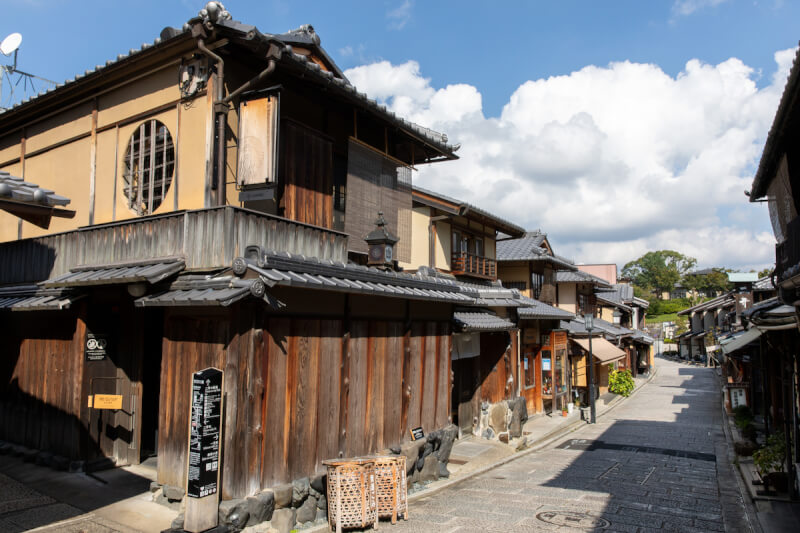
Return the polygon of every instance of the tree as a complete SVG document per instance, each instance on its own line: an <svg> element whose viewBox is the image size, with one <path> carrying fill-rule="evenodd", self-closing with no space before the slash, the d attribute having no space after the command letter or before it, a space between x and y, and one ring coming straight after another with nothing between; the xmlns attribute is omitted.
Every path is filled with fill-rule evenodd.
<svg viewBox="0 0 800 533"><path fill-rule="evenodd" d="M772 274L773 268L774 267L768 267L764 269L763 269L758 272L758 275L759 279L770 276Z"/></svg>
<svg viewBox="0 0 800 533"><path fill-rule="evenodd" d="M710 272L701 274L691 273L685 275L681 283L688 289L695 290L695 296L691 297L695 305L697 298L696 293L704 293L709 296L715 296L719 293L725 292L731 290L732 286L728 279L728 273L731 269L713 268Z"/></svg>
<svg viewBox="0 0 800 533"><path fill-rule="evenodd" d="M622 276L630 278L635 286L638 286L651 292L655 292L660 299L662 293L670 291L696 264L696 259L671 250L650 251L639 258L626 264L622 271Z"/></svg>

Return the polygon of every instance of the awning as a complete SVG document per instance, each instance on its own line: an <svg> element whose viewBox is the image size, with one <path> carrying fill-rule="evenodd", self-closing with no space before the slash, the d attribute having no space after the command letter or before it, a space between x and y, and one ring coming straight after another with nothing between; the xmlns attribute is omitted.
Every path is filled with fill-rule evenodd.
<svg viewBox="0 0 800 533"><path fill-rule="evenodd" d="M592 355L602 364L609 364L625 357L627 353L602 338L596 338L592 337ZM589 352L589 339L581 339L571 338L570 340L574 342L587 352Z"/></svg>
<svg viewBox="0 0 800 533"><path fill-rule="evenodd" d="M720 338L720 343L722 350L726 355L740 349L759 338L763 332L756 328L752 328L745 331L734 334L725 338Z"/></svg>
<svg viewBox="0 0 800 533"><path fill-rule="evenodd" d="M242 280L237 278L225 277L208 280L179 280L173 283L168 290L157 294L141 297L134 302L137 307L207 306L226 307L249 296L264 300L267 304L276 309L285 306L267 292L264 284L260 279L248 280Z"/></svg>
<svg viewBox="0 0 800 533"><path fill-rule="evenodd" d="M40 285L50 288L134 283L147 281L152 284L159 282L184 269L185 263L183 258L166 257L164 258L154 258L138 261L97 265L86 265L73 268L70 272L44 282Z"/></svg>
<svg viewBox="0 0 800 533"><path fill-rule="evenodd" d="M25 311L60 310L69 308L71 304L82 296L57 289L41 289L35 285L28 285L24 286L4 287L0 288L0 310Z"/></svg>
<svg viewBox="0 0 800 533"><path fill-rule="evenodd" d="M453 320L457 328L465 332L483 332L506 331L517 328L514 323L506 319L499 317L488 311L476 311L464 312L458 311L454 313Z"/></svg>

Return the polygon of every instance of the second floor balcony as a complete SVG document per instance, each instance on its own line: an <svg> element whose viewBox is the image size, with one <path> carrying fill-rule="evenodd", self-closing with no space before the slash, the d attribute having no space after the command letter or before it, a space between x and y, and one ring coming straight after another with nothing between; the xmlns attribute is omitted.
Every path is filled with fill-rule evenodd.
<svg viewBox="0 0 800 533"><path fill-rule="evenodd" d="M496 260L465 252L457 252L452 255L451 268L452 275L461 275L493 280L497 280Z"/></svg>

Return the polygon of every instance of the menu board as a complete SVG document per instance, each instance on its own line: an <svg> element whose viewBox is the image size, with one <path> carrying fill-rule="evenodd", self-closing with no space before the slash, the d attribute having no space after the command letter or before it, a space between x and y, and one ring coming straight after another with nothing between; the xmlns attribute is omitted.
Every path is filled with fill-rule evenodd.
<svg viewBox="0 0 800 533"><path fill-rule="evenodd" d="M222 371L213 368L209 368L193 374L192 389L191 417L189 447L189 460L187 493L189 497L200 498L217 493L221 437Z"/></svg>

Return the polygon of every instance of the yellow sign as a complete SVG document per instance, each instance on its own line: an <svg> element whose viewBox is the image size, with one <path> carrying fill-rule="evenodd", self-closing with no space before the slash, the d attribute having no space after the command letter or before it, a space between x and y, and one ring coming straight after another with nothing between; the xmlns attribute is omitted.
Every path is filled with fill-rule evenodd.
<svg viewBox="0 0 800 533"><path fill-rule="evenodd" d="M93 408L98 409L111 409L118 410L122 409L122 395L117 395L95 394L93 401ZM90 402L92 401L90 396Z"/></svg>

